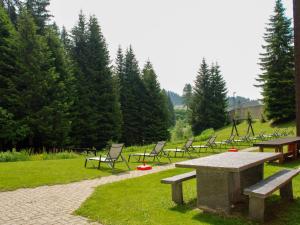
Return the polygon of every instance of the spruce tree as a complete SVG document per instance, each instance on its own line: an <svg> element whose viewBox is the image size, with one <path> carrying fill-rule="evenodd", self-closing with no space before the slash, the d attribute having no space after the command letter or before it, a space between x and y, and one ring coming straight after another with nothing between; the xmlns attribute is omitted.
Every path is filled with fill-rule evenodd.
<svg viewBox="0 0 300 225"><path fill-rule="evenodd" d="M17 22L18 10L21 4L22 3L18 0L0 0L0 5L5 8L11 21L15 26Z"/></svg>
<svg viewBox="0 0 300 225"><path fill-rule="evenodd" d="M58 100L54 97L59 75L55 68L53 59L45 38L37 34L37 28L31 15L24 9L22 9L18 21L18 29L21 43L20 45L21 63L23 67L22 70L22 74L17 81L17 88L18 92L16 97L20 100L16 106L17 109L15 115L18 118L29 127L28 146L37 148L42 146L49 145L46 140L53 129L53 119L52 117L56 107L55 102Z"/></svg>
<svg viewBox="0 0 300 225"><path fill-rule="evenodd" d="M222 127L226 124L227 120L227 115L226 111L227 105L227 92L226 83L223 78L221 74L220 68L218 64L216 64L211 66L211 72L210 70L211 75L210 80L211 106L210 110L211 116L210 127L217 129Z"/></svg>
<svg viewBox="0 0 300 225"><path fill-rule="evenodd" d="M257 86L262 88L263 101L264 101L267 118L276 122L292 119L295 117L295 87L294 64L293 41L293 34L291 26L291 21L285 14L285 10L281 0L276 0L276 4L274 14L270 17L270 21L267 28L264 37L266 43L263 47L265 52L261 54L260 64L262 72L257 80L261 84ZM284 94L282 94L282 90L284 90Z"/></svg>
<svg viewBox="0 0 300 225"><path fill-rule="evenodd" d="M145 88L140 76L140 72L139 67L131 46L130 46L126 53L124 61L124 72L121 76L120 83L120 99L121 107L123 122L122 135L122 139L127 145L142 144L144 141L144 128L145 124L144 111L144 103L143 99L145 99Z"/></svg>
<svg viewBox="0 0 300 225"><path fill-rule="evenodd" d="M204 129L210 128L211 114L210 112L211 108L211 104L210 81L210 71L205 59L203 59L199 69L198 74L196 78L194 89L194 93L193 97L191 121L193 134L196 135L200 134Z"/></svg>
<svg viewBox="0 0 300 225"><path fill-rule="evenodd" d="M170 128L174 126L175 126L176 122L176 118L175 113L174 106L171 99L169 92L167 92L164 90L162 90L162 93L165 99L165 101L167 105L168 121L168 128Z"/></svg>
<svg viewBox="0 0 300 225"><path fill-rule="evenodd" d="M86 23L84 15L81 13L79 16L79 21L77 26L73 28L73 45L71 50L73 58L75 62L76 90L77 90L73 110L72 132L73 142L76 146L87 147L93 146L100 148L106 146L107 142L111 140L119 140L121 129L120 107L118 102L117 91L113 81L112 72L109 65L110 61L106 43L97 20L94 16L90 17L89 23Z"/></svg>
<svg viewBox="0 0 300 225"><path fill-rule="evenodd" d="M7 13L0 4L0 97L0 148L4 150L9 149L7 148L15 147L18 142L23 140L26 136L28 131L26 124L22 124L18 118L16 118L18 107L17 107L21 100L17 94L17 90L16 81L21 74L21 69L19 53L19 48L20 44L17 33Z"/></svg>
<svg viewBox="0 0 300 225"><path fill-rule="evenodd" d="M45 28L51 17L47 8L48 8L50 4L50 0L26 0L25 3L27 11L33 16L35 24L37 25L37 33L40 34L44 34Z"/></svg>
<svg viewBox="0 0 300 225"><path fill-rule="evenodd" d="M191 84L186 84L184 87L183 92L182 99L183 97L183 102L187 109L190 109L191 108L192 100L192 88Z"/></svg>
<svg viewBox="0 0 300 225"><path fill-rule="evenodd" d="M144 116L145 120L144 139L145 143L151 143L156 142L162 140L166 140L170 137L168 129L169 125L168 116L168 100L164 97L158 81L157 80L157 76L150 61L147 61L145 65L142 73L142 77L145 88L146 98L144 99L145 103Z"/></svg>

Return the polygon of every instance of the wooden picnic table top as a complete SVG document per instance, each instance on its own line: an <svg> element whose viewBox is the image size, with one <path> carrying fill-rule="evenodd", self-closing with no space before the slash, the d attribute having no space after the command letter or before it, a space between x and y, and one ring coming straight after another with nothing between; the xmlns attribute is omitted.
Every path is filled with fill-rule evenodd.
<svg viewBox="0 0 300 225"><path fill-rule="evenodd" d="M206 157L199 158L177 163L175 165L176 167L191 168L199 169L199 168L219 170L223 171L232 172L239 172L256 166L268 161L274 160L280 158L281 154L279 153L263 153L241 152L228 152Z"/></svg>
<svg viewBox="0 0 300 225"><path fill-rule="evenodd" d="M274 147L286 145L295 143L299 143L300 141L300 137L291 137L287 138L283 138L272 140L262 142L258 143L254 143L253 146L266 147Z"/></svg>

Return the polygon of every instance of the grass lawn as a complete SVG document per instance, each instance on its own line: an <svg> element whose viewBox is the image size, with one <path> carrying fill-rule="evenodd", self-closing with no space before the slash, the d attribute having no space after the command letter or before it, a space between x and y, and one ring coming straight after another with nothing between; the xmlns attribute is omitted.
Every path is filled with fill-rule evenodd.
<svg viewBox="0 0 300 225"><path fill-rule="evenodd" d="M184 182L183 192L186 204L182 206L178 206L171 201L171 190L170 185L162 184L159 181L163 178L189 171L185 169L175 169L167 171L110 184L98 187L94 193L76 212L77 214L99 222L105 225L180 225L184 224L193 225L206 225L210 224L217 225L234 225L255 224L247 220L247 209L236 210L231 217L226 217L210 214L206 214L196 208L196 185L195 180ZM293 203L285 203L281 202L277 192L267 202L267 209L266 214L267 224L278 225L293 225L300 224L300 175L293 180L294 192L296 199ZM278 165L274 164L267 164L265 168L265 176L268 176L283 168ZM299 167L300 161L284 164L285 167L293 168Z"/></svg>
<svg viewBox="0 0 300 225"><path fill-rule="evenodd" d="M112 171L105 165L99 170L93 168L90 163L89 168L84 168L84 157L83 156L73 159L51 160L38 160L30 161L8 162L0 162L0 191L14 190L20 188L24 188L35 187L43 185L50 185L66 183L87 179L91 179L111 175ZM253 124L256 134L263 130L268 133L272 133L276 127L272 127L267 123L256 122ZM135 152L143 152L146 148L148 152L152 149L153 145L149 146L139 146L129 147L124 149L124 154L128 159L128 154ZM231 125L215 132L218 136L218 140L223 140L229 138L231 131ZM185 140L174 143L167 143L166 149L169 148L182 147ZM245 135L247 127L246 122L237 125L241 135ZM120 172L127 171L125 164L121 163L116 165L116 172ZM130 163L130 168L134 169L141 163L136 163L133 159ZM290 123L279 126L282 127L294 127L294 123ZM185 160L188 158L179 158L177 159L172 159L172 162ZM168 160L165 159L162 161L167 164ZM200 154L201 157L211 153L206 154ZM195 145L202 144L196 141ZM244 148L247 146L241 146L240 148ZM222 149L221 151L226 151L226 149ZM193 156L198 157L195 153Z"/></svg>

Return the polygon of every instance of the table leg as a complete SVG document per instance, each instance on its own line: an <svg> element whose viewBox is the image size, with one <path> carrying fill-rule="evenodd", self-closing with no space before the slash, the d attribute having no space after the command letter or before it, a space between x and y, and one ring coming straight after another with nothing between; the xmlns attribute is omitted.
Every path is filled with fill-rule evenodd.
<svg viewBox="0 0 300 225"><path fill-rule="evenodd" d="M259 146L259 151L261 152L265 151L264 150L263 146Z"/></svg>
<svg viewBox="0 0 300 225"><path fill-rule="evenodd" d="M211 170L207 170L203 169L197 169L197 204L198 208L202 209L209 212L219 212L227 214L230 213L231 207L230 199L231 195L230 190L230 181L233 179L230 179L231 175L229 172Z"/></svg>
<svg viewBox="0 0 300 225"><path fill-rule="evenodd" d="M277 149L277 151L275 151L281 153L281 155L279 159L279 162L281 165L284 161L283 146L279 146L275 149Z"/></svg>

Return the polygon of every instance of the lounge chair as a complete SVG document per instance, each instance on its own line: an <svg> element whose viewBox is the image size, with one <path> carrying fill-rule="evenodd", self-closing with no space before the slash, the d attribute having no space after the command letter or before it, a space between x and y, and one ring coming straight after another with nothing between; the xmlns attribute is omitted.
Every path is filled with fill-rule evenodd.
<svg viewBox="0 0 300 225"><path fill-rule="evenodd" d="M234 143L236 143L240 145L242 145L242 143L246 143L251 144L252 142L251 137L250 139L250 134L248 134L244 136L240 136L239 139L234 139Z"/></svg>
<svg viewBox="0 0 300 225"><path fill-rule="evenodd" d="M148 153L147 154L146 149L144 153L136 153L130 154L128 158L128 162L129 162L131 157L134 156L135 156L139 157L138 161L140 161L143 156L143 162L144 162L146 157L152 157L154 162L156 158L160 163L159 157L161 157L163 155L167 157L171 164L171 161L169 157L164 151L163 149L166 143L165 141L161 141L157 143L150 153Z"/></svg>
<svg viewBox="0 0 300 225"><path fill-rule="evenodd" d="M102 161L102 163L107 163L112 169L114 172L115 163L120 162L125 162L125 163L130 171L130 168L128 164L128 163L124 157L123 158L122 152L124 145L125 144L112 144L111 148L110 149L105 157L100 155L101 156L97 157L86 158L85 163L85 167L87 166L87 162L90 161L98 161L98 169L100 169L100 165ZM122 160L119 160L120 159Z"/></svg>
<svg viewBox="0 0 300 225"><path fill-rule="evenodd" d="M191 154L190 149L195 150L192 145L193 141L193 138L191 138L184 144L185 145L181 148L176 147L176 149L168 149L164 150L168 155L169 156L171 152L175 154L174 156L176 157L177 155L177 153L182 153L182 158L186 152L191 158Z"/></svg>
<svg viewBox="0 0 300 225"><path fill-rule="evenodd" d="M208 147L209 148L213 149L218 146L216 145L215 141L217 137L216 135L212 135L207 141L206 144L197 146L198 145L193 145L192 147L196 149L205 149L207 152Z"/></svg>
<svg viewBox="0 0 300 225"><path fill-rule="evenodd" d="M231 134L231 136L226 140L221 141L219 142L215 142L218 146L218 143L221 148L223 144L225 146L228 145L233 145L234 143L235 134Z"/></svg>

